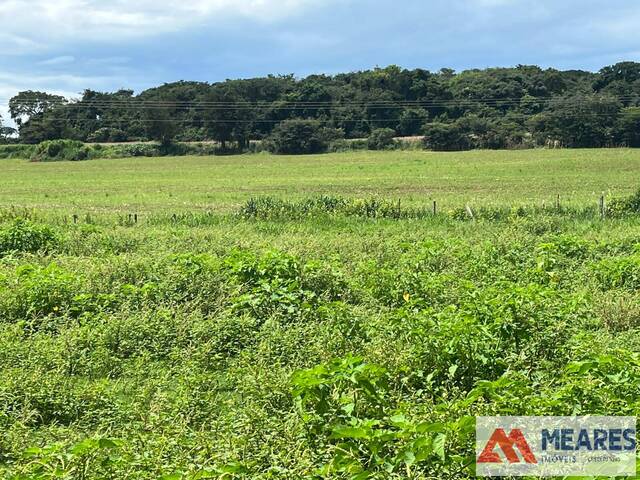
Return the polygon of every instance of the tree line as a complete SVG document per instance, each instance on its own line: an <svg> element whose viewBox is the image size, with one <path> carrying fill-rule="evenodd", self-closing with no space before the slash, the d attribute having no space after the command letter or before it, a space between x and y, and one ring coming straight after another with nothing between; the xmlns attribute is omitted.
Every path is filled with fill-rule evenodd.
<svg viewBox="0 0 640 480"><path fill-rule="evenodd" d="M598 73L577 70L563 71L530 66L468 70L458 73L448 69L432 72L421 69L408 70L395 66L335 75L313 75L299 79L291 75L235 80L213 83L181 81L146 90L136 95L131 89L108 93L86 90L79 99L72 100L45 92L22 91L10 100L9 112L17 127L17 141L30 144L62 138L90 142L125 142L153 140L166 144L176 141L217 141L225 148L244 150L255 140L261 140L273 151L284 153L322 152L331 140L369 138L369 145L383 149L396 136L424 136L424 146L436 150L463 150L477 148L523 148L539 146L574 147L640 146L640 63L624 62L602 68ZM15 133L0 124L0 136L9 141Z"/></svg>

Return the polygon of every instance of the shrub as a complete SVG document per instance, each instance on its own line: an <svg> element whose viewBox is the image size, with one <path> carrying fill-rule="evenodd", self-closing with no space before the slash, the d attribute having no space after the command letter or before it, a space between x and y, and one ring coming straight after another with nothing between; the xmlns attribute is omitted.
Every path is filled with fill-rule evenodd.
<svg viewBox="0 0 640 480"><path fill-rule="evenodd" d="M34 149L34 145L28 145L17 144L13 145L0 145L0 158L9 158L7 159L16 158L31 158Z"/></svg>
<svg viewBox="0 0 640 480"><path fill-rule="evenodd" d="M45 225L38 225L23 219L18 219L7 229L0 231L0 257L10 252L26 252L30 253L45 252L53 248L58 245L59 240L55 232L49 227Z"/></svg>
<svg viewBox="0 0 640 480"><path fill-rule="evenodd" d="M234 282L239 285L238 294L232 298L232 310L249 314L263 320L270 316L276 316L289 321L305 318L314 313L322 303L340 300L345 295L346 285L339 274L319 267L316 263L301 265L296 258L280 252L274 251L258 257L247 252L237 251L226 257L225 264Z"/></svg>
<svg viewBox="0 0 640 480"><path fill-rule="evenodd" d="M426 125L424 132L425 136L423 142L425 148L437 151L452 151L467 150L471 148L469 140L461 129L457 124L434 123Z"/></svg>
<svg viewBox="0 0 640 480"><path fill-rule="evenodd" d="M367 143L368 149L373 150L383 150L388 149L394 146L395 131L389 128L381 128L379 129L373 130L368 138Z"/></svg>
<svg viewBox="0 0 640 480"><path fill-rule="evenodd" d="M92 153L90 148L86 146L81 142L72 140L51 140L42 142L36 146L34 151L31 157L31 161L76 161L88 159Z"/></svg>
<svg viewBox="0 0 640 480"><path fill-rule="evenodd" d="M116 156L125 157L147 157L160 156L160 151L158 146L153 144L132 144L130 145L124 145L120 147L115 150Z"/></svg>
<svg viewBox="0 0 640 480"><path fill-rule="evenodd" d="M340 152L353 151L366 150L368 147L366 139L338 139L330 143L328 151L333 152Z"/></svg>
<svg viewBox="0 0 640 480"><path fill-rule="evenodd" d="M634 291L640 288L640 255L636 255L627 257L620 257L605 259L594 266L596 277L602 289L607 290L621 288Z"/></svg>
<svg viewBox="0 0 640 480"><path fill-rule="evenodd" d="M426 208L419 208L403 207L397 201L373 198L367 199L348 199L340 197L326 196L306 198L298 202L291 202L272 197L264 197L252 198L243 205L238 212L241 217L247 218L270 219L289 219L309 217L331 214L370 218L423 218L431 214Z"/></svg>
<svg viewBox="0 0 640 480"><path fill-rule="evenodd" d="M53 262L45 268L32 265L21 265L16 271L16 276L12 279L6 279L3 283L10 294L0 299L0 318L10 321L15 321L43 317L50 315L62 315L68 308L72 306L74 297L79 293L79 279Z"/></svg>
<svg viewBox="0 0 640 480"><path fill-rule="evenodd" d="M326 152L331 141L335 140L343 136L342 130L340 130L323 127L320 122L312 120L286 120L277 125L266 141L267 149L273 153L280 154L303 154L322 153Z"/></svg>
<svg viewBox="0 0 640 480"><path fill-rule="evenodd" d="M119 129L115 128L103 127L90 134L87 138L87 142L123 142L127 140L127 134L123 131Z"/></svg>
<svg viewBox="0 0 640 480"><path fill-rule="evenodd" d="M318 457L328 458L319 449L326 449L329 459L316 473L322 478L402 478L413 469L423 472L436 466L441 468L447 456L445 440L453 441L454 431L464 430L465 436L471 433L474 421L466 416L449 425L440 423L416 422L409 416L398 411L390 391L389 374L381 366L367 363L360 357L347 356L313 368L294 372L291 379L293 398L309 433L315 440ZM409 478L424 478L419 474Z"/></svg>
<svg viewBox="0 0 640 480"><path fill-rule="evenodd" d="M628 197L615 199L611 200L607 206L607 214L612 217L620 217L631 214L636 214L640 213L640 188L632 195Z"/></svg>

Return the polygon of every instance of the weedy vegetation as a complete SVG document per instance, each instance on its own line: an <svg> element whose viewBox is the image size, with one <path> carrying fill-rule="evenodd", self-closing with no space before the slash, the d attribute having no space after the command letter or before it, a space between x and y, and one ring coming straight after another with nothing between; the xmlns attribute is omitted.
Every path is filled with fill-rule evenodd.
<svg viewBox="0 0 640 480"><path fill-rule="evenodd" d="M209 192L200 191L199 177L213 178L205 167L185 178L183 159L173 159L172 171L153 170L171 165L167 159L126 160L47 164L6 161L7 190L1 193L0 228L0 477L10 479L351 479L473 478L475 415L638 415L640 411L640 220L634 175L609 172L596 178L583 171L572 201L556 206L554 193L529 190L536 202L508 202L523 192L521 185L503 181L494 204L469 201L465 190L443 180L450 193L434 215L431 198L416 196L412 177L395 182L401 192L388 193L386 179L364 182L384 162L414 162L390 152L375 154L368 167L363 157L332 156L282 160L292 177L264 176L275 171L270 156L255 156L247 191L227 193L223 185L235 185L231 166L219 159ZM273 193L273 184L292 185L324 158L327 178L366 168L336 191L320 193L318 184L295 195ZM494 167L446 156L458 172L469 171L490 185ZM147 179L129 193L118 181L126 168L137 168ZM502 165L503 180L527 168L526 160ZM620 193L608 195L604 219L596 200L607 185ZM175 203L162 207L162 185L172 192ZM423 167L436 176L444 155ZM218 208L194 208L213 194ZM95 187L112 178L113 190L98 192ZM638 157L624 159L629 170L638 171ZM545 176L532 176L526 182L538 189ZM13 208L6 200L12 191L21 200ZM120 207L111 209L112 194ZM401 176L388 165L386 173Z"/></svg>

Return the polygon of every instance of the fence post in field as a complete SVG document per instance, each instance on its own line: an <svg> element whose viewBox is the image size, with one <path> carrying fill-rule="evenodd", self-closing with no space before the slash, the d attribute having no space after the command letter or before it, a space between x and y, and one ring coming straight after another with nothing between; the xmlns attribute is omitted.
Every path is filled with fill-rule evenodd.
<svg viewBox="0 0 640 480"><path fill-rule="evenodd" d="M604 219L606 215L606 210L604 193L600 196L599 203L600 215L601 219Z"/></svg>
<svg viewBox="0 0 640 480"><path fill-rule="evenodd" d="M397 207L397 218L401 218L401 200L399 197Z"/></svg>
<svg viewBox="0 0 640 480"><path fill-rule="evenodd" d="M473 211L469 205L466 205L466 209L467 213L472 220L474 220L475 219Z"/></svg>
<svg viewBox="0 0 640 480"><path fill-rule="evenodd" d="M134 214L134 223L137 224L138 222L138 214L136 214L138 213Z"/></svg>
<svg viewBox="0 0 640 480"><path fill-rule="evenodd" d="M560 196L558 193L556 201L556 209L559 210L560 210Z"/></svg>
<svg viewBox="0 0 640 480"><path fill-rule="evenodd" d="M433 215L436 216L437 214L437 203L435 199L433 202Z"/></svg>

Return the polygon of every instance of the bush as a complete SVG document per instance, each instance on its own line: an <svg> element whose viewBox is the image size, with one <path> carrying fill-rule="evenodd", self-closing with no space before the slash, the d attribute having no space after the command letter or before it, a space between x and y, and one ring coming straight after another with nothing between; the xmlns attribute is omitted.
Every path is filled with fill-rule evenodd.
<svg viewBox="0 0 640 480"><path fill-rule="evenodd" d="M607 207L607 215L614 217L620 217L631 214L636 214L640 213L640 189L629 197L614 199L610 201Z"/></svg>
<svg viewBox="0 0 640 480"><path fill-rule="evenodd" d="M318 121L308 120L286 120L277 125L266 141L267 148L270 152L278 154L302 154L323 153L327 151L331 141L341 138L344 134L341 130L324 127Z"/></svg>
<svg viewBox="0 0 640 480"><path fill-rule="evenodd" d="M0 298L0 318L4 321L17 321L31 319L35 321L32 327L37 328L42 324L46 323L44 317L51 315L62 315L73 303L73 299L79 293L80 279L52 262L49 266L43 267L27 264L17 268L14 277L5 279L1 285L9 294Z"/></svg>
<svg viewBox="0 0 640 480"><path fill-rule="evenodd" d="M21 252L36 253L40 251L47 251L56 246L59 242L56 233L49 227L34 224L27 220L17 219L11 227L0 231L0 257L8 253L16 251Z"/></svg>
<svg viewBox="0 0 640 480"><path fill-rule="evenodd" d="M381 128L379 129L373 130L368 138L367 143L368 149L373 150L382 150L389 149L394 146L395 130L388 128Z"/></svg>
<svg viewBox="0 0 640 480"><path fill-rule="evenodd" d="M426 126L424 131L425 135L423 142L425 148L436 151L454 151L467 150L471 148L469 140L457 124L432 123Z"/></svg>
<svg viewBox="0 0 640 480"><path fill-rule="evenodd" d="M90 148L86 146L81 142L72 140L51 140L42 142L36 146L34 151L31 157L31 161L76 161L88 159L92 153Z"/></svg>
<svg viewBox="0 0 640 480"><path fill-rule="evenodd" d="M622 257L608 258L601 261L594 267L597 280L600 286L603 290L620 289L625 289L635 291L640 288L640 258L637 254L629 257Z"/></svg>
<svg viewBox="0 0 640 480"><path fill-rule="evenodd" d="M127 140L127 134L123 131L119 129L115 128L103 127L90 134L87 138L87 142L123 142Z"/></svg>
<svg viewBox="0 0 640 480"><path fill-rule="evenodd" d="M125 145L121 147L114 150L115 155L121 157L148 157L159 156L160 152L158 146L153 144L131 144L129 145Z"/></svg>
<svg viewBox="0 0 640 480"><path fill-rule="evenodd" d="M474 115L466 115L451 123L433 123L426 126L424 131L425 137L423 141L426 148L436 151L457 151L473 149L497 149L527 147L532 146L531 141L522 127L512 120L498 121Z"/></svg>
<svg viewBox="0 0 640 480"><path fill-rule="evenodd" d="M11 145L0 145L0 158L29 158L33 155L34 146L30 145L15 144Z"/></svg>
<svg viewBox="0 0 640 480"><path fill-rule="evenodd" d="M367 150L368 146L368 143L366 139L339 139L330 143L328 150L330 152L343 152L350 151Z"/></svg>

